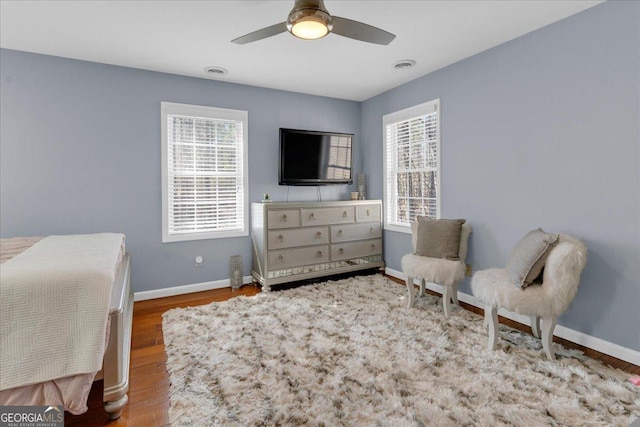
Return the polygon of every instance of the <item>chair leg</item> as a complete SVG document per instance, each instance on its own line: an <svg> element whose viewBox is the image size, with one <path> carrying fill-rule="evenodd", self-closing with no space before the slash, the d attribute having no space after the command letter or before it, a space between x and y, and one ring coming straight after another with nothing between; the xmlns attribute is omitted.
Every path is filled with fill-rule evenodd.
<svg viewBox="0 0 640 427"><path fill-rule="evenodd" d="M420 284L419 296L422 297L426 296L425 295L426 284L426 280L425 279L421 279Z"/></svg>
<svg viewBox="0 0 640 427"><path fill-rule="evenodd" d="M453 303L459 306L459 304L457 296L457 292L458 284L456 283L452 285L452 291L451 296Z"/></svg>
<svg viewBox="0 0 640 427"><path fill-rule="evenodd" d="M547 316L543 318L542 325L542 341L543 347L547 356L551 360L555 360L555 354L553 348L553 332L555 328L557 319L556 316Z"/></svg>
<svg viewBox="0 0 640 427"><path fill-rule="evenodd" d="M448 318L450 313L450 300L451 286L446 284L443 288L443 295L442 299L444 314L445 318Z"/></svg>
<svg viewBox="0 0 640 427"><path fill-rule="evenodd" d="M531 319L531 323L532 333L534 337L539 338L541 337L540 332L540 317L535 315L531 315L530 318Z"/></svg>
<svg viewBox="0 0 640 427"><path fill-rule="evenodd" d="M413 306L415 298L414 297L415 290L414 289L413 278L411 277L407 277L406 282L407 289L408 293L408 302L407 309L409 309Z"/></svg>
<svg viewBox="0 0 640 427"><path fill-rule="evenodd" d="M497 307L489 306L485 306L485 323L487 323L489 327L488 349L492 351L495 350L497 341L498 329L498 324Z"/></svg>

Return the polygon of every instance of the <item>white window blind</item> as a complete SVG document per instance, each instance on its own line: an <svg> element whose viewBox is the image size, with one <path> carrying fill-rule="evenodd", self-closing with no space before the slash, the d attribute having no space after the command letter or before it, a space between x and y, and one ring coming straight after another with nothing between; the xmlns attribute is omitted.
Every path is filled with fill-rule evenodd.
<svg viewBox="0 0 640 427"><path fill-rule="evenodd" d="M247 235L247 212L246 205L247 183L247 111L242 111L168 103L162 103L163 141L163 242Z"/></svg>
<svg viewBox="0 0 640 427"><path fill-rule="evenodd" d="M425 216L431 218L440 218L440 147L439 124L439 100L434 100L411 108L387 115L383 118L385 153L385 227L392 230L410 232L410 224L418 216Z"/></svg>

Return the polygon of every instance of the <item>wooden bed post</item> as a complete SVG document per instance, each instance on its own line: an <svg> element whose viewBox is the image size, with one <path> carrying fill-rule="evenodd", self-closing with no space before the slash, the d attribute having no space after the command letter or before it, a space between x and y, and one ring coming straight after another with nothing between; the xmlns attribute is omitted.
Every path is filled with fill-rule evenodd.
<svg viewBox="0 0 640 427"><path fill-rule="evenodd" d="M129 374L131 339L134 297L130 284L130 255L126 253L117 272L112 294L110 312L110 335L103 362L104 382L103 402L105 411L109 413L110 419L116 419L121 416L123 408L128 403Z"/></svg>

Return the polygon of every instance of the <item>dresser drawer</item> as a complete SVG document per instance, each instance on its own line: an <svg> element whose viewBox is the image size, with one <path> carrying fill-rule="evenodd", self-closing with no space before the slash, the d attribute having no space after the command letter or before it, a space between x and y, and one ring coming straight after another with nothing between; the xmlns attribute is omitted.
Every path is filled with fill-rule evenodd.
<svg viewBox="0 0 640 427"><path fill-rule="evenodd" d="M379 238L382 236L382 230L380 222L376 223L361 223L331 226L331 239L332 243L345 241L366 239Z"/></svg>
<svg viewBox="0 0 640 427"><path fill-rule="evenodd" d="M325 244L329 243L329 227L316 227L276 230L268 231L268 249L279 249L320 244Z"/></svg>
<svg viewBox="0 0 640 427"><path fill-rule="evenodd" d="M365 205L360 205L356 206L356 222L376 221L380 222L381 218L381 204L367 204Z"/></svg>
<svg viewBox="0 0 640 427"><path fill-rule="evenodd" d="M382 253L382 239L373 239L371 240L366 240L351 242L340 243L331 245L331 260L334 261L355 258L365 256L378 255Z"/></svg>
<svg viewBox="0 0 640 427"><path fill-rule="evenodd" d="M344 207L317 208L301 209L302 223L303 226L323 225L333 224L354 223L354 206L346 206Z"/></svg>
<svg viewBox="0 0 640 427"><path fill-rule="evenodd" d="M321 263L329 261L329 245L321 245L317 246L271 251L268 252L268 269L273 270Z"/></svg>
<svg viewBox="0 0 640 427"><path fill-rule="evenodd" d="M270 210L267 212L268 220L267 224L269 229L276 229L298 227L300 226L300 211L296 209L290 210Z"/></svg>

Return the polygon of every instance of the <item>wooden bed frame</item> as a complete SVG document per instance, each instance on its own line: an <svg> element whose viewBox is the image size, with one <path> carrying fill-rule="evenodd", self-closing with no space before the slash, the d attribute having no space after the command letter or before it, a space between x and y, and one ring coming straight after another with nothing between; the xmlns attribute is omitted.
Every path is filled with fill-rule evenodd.
<svg viewBox="0 0 640 427"><path fill-rule="evenodd" d="M110 324L109 340L107 344L103 361L103 369L96 376L96 380L103 379L104 383L103 401L105 411L109 413L110 419L116 419L121 416L123 408L128 403L129 374L132 322L134 298L130 282L130 255L126 252L117 271L112 289L109 320Z"/></svg>

